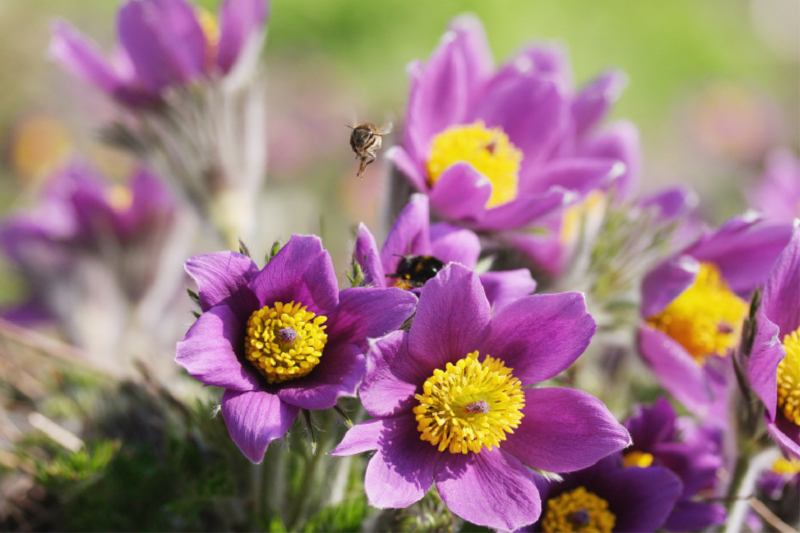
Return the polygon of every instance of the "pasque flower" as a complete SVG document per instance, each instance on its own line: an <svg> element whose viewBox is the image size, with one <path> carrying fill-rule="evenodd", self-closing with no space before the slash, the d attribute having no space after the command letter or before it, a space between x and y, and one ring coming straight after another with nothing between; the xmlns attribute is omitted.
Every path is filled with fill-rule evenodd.
<svg viewBox="0 0 800 533"><path fill-rule="evenodd" d="M535 524L522 528L519 533L530 532L563 533L593 531L604 533L619 532L653 532L663 525L680 494L681 481L666 468L655 466L631 469L623 467L619 454L614 454L585 469L564 475L562 481L537 481L543 501L542 518Z"/></svg>
<svg viewBox="0 0 800 533"><path fill-rule="evenodd" d="M53 25L53 36L50 47L50 55L69 71L91 83L125 105L137 107L158 104L165 88L189 84L203 77L225 76L251 45L251 40L259 41L268 13L267 0L225 0L220 9L219 20L212 14L184 0L128 0L119 10L117 24L120 46L109 61L96 46L67 22L59 21Z"/></svg>
<svg viewBox="0 0 800 533"><path fill-rule="evenodd" d="M339 291L331 259L316 236L294 236L261 270L246 256L231 251L193 257L187 262L186 269L198 285L199 300L203 313L177 346L176 361L200 382L225 388L220 406L232 439L251 461L260 462L269 443L285 434L301 409L318 410L333 407L341 395L353 395L364 374L367 339L379 337L395 330L413 313L417 301L413 295L395 288L355 288Z"/></svg>
<svg viewBox="0 0 800 533"><path fill-rule="evenodd" d="M723 465L721 450L722 435L720 429L712 426L697 426L687 417L678 419L674 410L667 400L660 398L651 406L639 406L639 411L626 420L624 424L631 434L633 444L623 452L623 464L630 468L646 468L652 465L665 467L680 478L682 489L678 500L663 525L666 530L682 532L701 530L713 525L724 524L726 516L723 504L703 502L698 496L719 497L719 472Z"/></svg>
<svg viewBox="0 0 800 533"><path fill-rule="evenodd" d="M638 172L638 133L629 123L620 123L600 135L592 130L624 86L624 77L616 71L606 72L576 95L572 95L571 76L563 52L555 47L527 47L499 69L495 70L480 21L468 15L456 18L427 63L414 62L409 68L411 83L402 147L395 147L389 155L415 189L428 195L435 213L449 221L478 230L499 231L519 228L617 177L625 190Z"/></svg>
<svg viewBox="0 0 800 533"><path fill-rule="evenodd" d="M766 281L762 300L756 316L756 330L751 354L746 363L746 371L749 383L753 390L764 403L766 420L769 433L789 455L800 458L800 228L795 228L791 240L775 262Z"/></svg>
<svg viewBox="0 0 800 533"><path fill-rule="evenodd" d="M721 397L726 386L723 358L738 346L743 321L748 309L747 297L755 287L765 281L770 267L787 243L791 234L791 226L786 224L766 224L756 217L744 216L731 219L715 231L701 236L695 243L655 267L643 280L641 311L643 321L639 328L638 341L640 353L653 370L662 386L688 409L705 417L713 402Z"/></svg>
<svg viewBox="0 0 800 533"><path fill-rule="evenodd" d="M429 200L424 194L414 194L395 222L380 252L374 237L363 223L359 227L354 256L364 273L366 285L379 287L394 286L415 290L424 284L425 279L435 274L434 268L428 268L422 276L417 276L410 282L397 273L405 257L426 257L420 266L435 265L438 269L450 262L457 262L473 270L478 262L481 247L478 236L470 230L456 227L444 222L430 225ZM491 305L496 310L520 297L532 294L537 286L526 268L512 271L488 272L479 276Z"/></svg>
<svg viewBox="0 0 800 533"><path fill-rule="evenodd" d="M582 391L565 388L525 388L554 376L572 364L586 348L596 328L581 294L571 293L529 296L516 300L493 314L477 275L460 264L449 264L424 286L410 331L395 332L372 343L360 395L364 407L373 418L350 429L333 455L346 455L375 450L366 471L365 488L371 505L381 508L403 508L421 499L434 482L442 499L454 513L474 523L500 529L513 529L534 522L541 513L541 503L530 467L557 473L582 469L629 444L629 435L599 400Z"/></svg>

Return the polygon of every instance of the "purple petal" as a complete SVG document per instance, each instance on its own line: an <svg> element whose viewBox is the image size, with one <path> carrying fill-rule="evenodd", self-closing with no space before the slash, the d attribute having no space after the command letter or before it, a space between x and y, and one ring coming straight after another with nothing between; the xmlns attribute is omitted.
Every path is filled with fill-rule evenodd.
<svg viewBox="0 0 800 533"><path fill-rule="evenodd" d="M232 439L246 457L254 463L258 463L262 460L267 447L270 442L285 435L299 412L299 408L283 403L276 395L260 390L245 392L226 390L222 399L222 413Z"/></svg>
<svg viewBox="0 0 800 533"><path fill-rule="evenodd" d="M800 426L789 421L785 417L782 412L779 412L774 423L767 420L767 426L769 434L777 443L786 454L795 458L800 459Z"/></svg>
<svg viewBox="0 0 800 533"><path fill-rule="evenodd" d="M684 291L693 284L699 272L700 265L693 257L683 255L675 257L663 262L645 276L642 283L642 296L641 313L643 317L651 317L661 312Z"/></svg>
<svg viewBox="0 0 800 533"><path fill-rule="evenodd" d="M484 85L494 70L494 62L482 23L476 16L469 14L463 14L456 17L450 24L450 30L456 33L455 43L461 50L465 68L465 83L468 93L468 107L472 106L480 95Z"/></svg>
<svg viewBox="0 0 800 533"><path fill-rule="evenodd" d="M786 355L781 341L779 328L766 316L763 304L757 311L757 323L755 336L751 353L746 362L746 370L749 384L752 389L765 405L768 421L774 421L777 413L777 368Z"/></svg>
<svg viewBox="0 0 800 533"><path fill-rule="evenodd" d="M112 95L121 86L122 81L110 64L97 48L95 44L84 37L71 25L64 21L56 21L51 27L52 38L50 44L49 53L52 58L73 74Z"/></svg>
<svg viewBox="0 0 800 533"><path fill-rule="evenodd" d="M500 126L510 140L524 155L522 163L523 169L540 164L549 156L556 143L565 131L568 124L568 106L556 83L551 80L522 76L505 79L502 83L493 83L471 113L469 122L482 119L488 127Z"/></svg>
<svg viewBox="0 0 800 533"><path fill-rule="evenodd" d="M452 165L443 172L434 185L429 194L430 201L434 209L442 216L450 220L468 223L477 223L485 213L485 206L492 192L491 182L468 163L462 162Z"/></svg>
<svg viewBox="0 0 800 533"><path fill-rule="evenodd" d="M381 263L379 251L374 237L365 225L361 223L358 229L357 239L354 250L354 259L361 267L364 274L364 281L366 286L377 287L381 288L386 287L386 281L385 272Z"/></svg>
<svg viewBox="0 0 800 533"><path fill-rule="evenodd" d="M721 525L725 523L727 517L725 509L723 505L718 503L711 504L686 500L681 500L676 503L671 514L663 525L665 530L677 532L698 531L704 530L710 526L715 525Z"/></svg>
<svg viewBox="0 0 800 533"><path fill-rule="evenodd" d="M615 180L613 185L618 199L624 199L630 197L637 187L639 182L641 166L641 149L638 129L633 123L626 121L618 121L607 128L601 133L595 137L588 139L580 146L579 155L594 158L604 158L621 161L625 166L625 171Z"/></svg>
<svg viewBox="0 0 800 533"><path fill-rule="evenodd" d="M347 395L354 395L357 387L361 381L366 370L365 358L359 347L353 344L326 346L318 365L305 377L283 383L277 394L283 402L303 409L318 410L331 408L336 404L339 397Z"/></svg>
<svg viewBox="0 0 800 533"><path fill-rule="evenodd" d="M334 456L347 456L365 452L377 450L379 446L380 435L384 430L386 426L385 420L381 419L371 419L356 425L349 429L342 439L338 446L330 454Z"/></svg>
<svg viewBox="0 0 800 533"><path fill-rule="evenodd" d="M800 217L800 162L794 153L786 149L777 149L770 153L767 159L764 174L761 178L759 186L752 194L754 198L753 205L758 208L771 220L787 222L791 223L794 219Z"/></svg>
<svg viewBox="0 0 800 533"><path fill-rule="evenodd" d="M626 531L649 532L655 531L666 521L681 493L682 487L679 479L666 468L651 467L647 468L622 468L609 473L602 478L603 490L603 498L608 501L610 510L617 516L614 531Z"/></svg>
<svg viewBox="0 0 800 533"><path fill-rule="evenodd" d="M217 64L225 74L233 67L249 40L258 34L264 26L268 15L268 8L266 0L226 0L221 8L220 17L220 36L217 57Z"/></svg>
<svg viewBox="0 0 800 533"><path fill-rule="evenodd" d="M429 188L426 177L427 173L422 164L422 161L415 161L407 151L402 146L394 146L387 151L386 157L399 169L401 173L407 177L413 187L418 191L424 193L428 192Z"/></svg>
<svg viewBox="0 0 800 533"><path fill-rule="evenodd" d="M118 34L139 78L149 91L159 92L168 85L190 81L202 73L204 68L206 49L206 39L191 6L182 0L128 0L118 13Z"/></svg>
<svg viewBox="0 0 800 533"><path fill-rule="evenodd" d="M496 272L488 272L480 275L480 281L484 288L488 300L495 313L507 305L523 297L531 295L536 290L536 283L528 269L517 269L519 270Z"/></svg>
<svg viewBox="0 0 800 533"><path fill-rule="evenodd" d="M327 330L329 344L352 343L358 345L366 352L368 339L381 337L400 328L413 313L418 299L411 293L395 288L372 288L358 287L340 291L340 304L336 311L328 315Z"/></svg>
<svg viewBox="0 0 800 533"><path fill-rule="evenodd" d="M627 84L628 79L624 72L614 69L603 73L581 90L572 103L572 112L575 123L575 132L577 136L581 136L604 118L610 106L617 100Z"/></svg>
<svg viewBox="0 0 800 533"><path fill-rule="evenodd" d="M532 473L516 458L501 449L497 448L492 450L483 450L480 454L470 453L465 455L453 454L445 455L438 464L435 475L436 487L442 499L453 513L477 525L508 531L535 522L541 514L541 501Z"/></svg>
<svg viewBox="0 0 800 533"><path fill-rule="evenodd" d="M478 236L470 230L456 227L446 223L437 223L430 227L430 234L432 255L446 264L450 262L460 263L470 269L474 269L479 257L481 248Z"/></svg>
<svg viewBox="0 0 800 533"><path fill-rule="evenodd" d="M566 259L565 246L557 235L549 234L541 234L522 232L515 232L506 235L504 238L510 245L532 260L536 266L548 274L556 276L564 269Z"/></svg>
<svg viewBox="0 0 800 533"><path fill-rule="evenodd" d="M582 196L595 189L607 186L614 179L620 176L625 171L616 159L562 158L526 174L521 177L520 187L522 194L542 194L554 187L560 187L577 193Z"/></svg>
<svg viewBox="0 0 800 533"><path fill-rule="evenodd" d="M249 285L262 305L271 305L278 301L285 303L292 301L308 306L309 310L318 314L326 314L337 306L339 297L338 284L329 253L323 249L320 239L315 236L293 235L289 241L251 281Z"/></svg>
<svg viewBox="0 0 800 533"><path fill-rule="evenodd" d="M47 322L51 322L56 319L43 303L36 297L13 306L5 307L0 308L0 319L4 320L16 325L24 327L35 327Z"/></svg>
<svg viewBox="0 0 800 533"><path fill-rule="evenodd" d="M679 344L665 333L642 324L639 329L638 345L641 354L646 363L651 367L661 385L685 407L694 413L703 416L714 399L714 395L703 367Z"/></svg>
<svg viewBox="0 0 800 533"><path fill-rule="evenodd" d="M488 210L485 215L476 226L477 228L492 231L501 231L519 228L562 207L573 195L561 187L552 187L546 193L522 196L511 202Z"/></svg>
<svg viewBox="0 0 800 533"><path fill-rule="evenodd" d="M513 368L513 375L522 381L522 385L529 385L549 379L567 368L584 352L596 330L595 321L587 311L584 296L580 293L562 293L558 294L535 295L520 299L495 312L488 337L482 345L481 354L501 359L507 367Z"/></svg>
<svg viewBox="0 0 800 533"><path fill-rule="evenodd" d="M413 255L431 255L431 249L429 226L429 202L427 196L420 194L414 194L407 205L398 216L389 233L381 251L381 260L385 273L395 273L402 256Z"/></svg>
<svg viewBox="0 0 800 533"><path fill-rule="evenodd" d="M682 186L678 186L664 189L643 198L638 204L643 208L653 207L657 209L660 220L668 220L676 218L687 213L696 207L698 203L697 195L692 190Z"/></svg>
<svg viewBox="0 0 800 533"><path fill-rule="evenodd" d="M416 315L410 329L408 351L420 364L429 369L428 376L432 374L434 369L445 369L448 362L452 363L465 357L479 347L486 334L491 317L490 307L477 275L463 266L454 263L447 266L432 279L427 282L420 297Z"/></svg>
<svg viewBox="0 0 800 533"><path fill-rule="evenodd" d="M260 379L256 371L247 364L242 362L236 354L243 352L244 346L245 325L226 305L219 305L202 314L188 331L185 339L177 344L175 361L187 370L190 375L204 384L218 386L238 391L251 391L260 386Z"/></svg>
<svg viewBox="0 0 800 533"><path fill-rule="evenodd" d="M501 443L501 448L519 459L528 466L550 472L571 472L590 466L611 453L622 450L630 444L630 437L627 430L618 422L601 401L583 391L565 388L525 389L525 406L522 411L523 417L520 426Z"/></svg>
<svg viewBox="0 0 800 533"><path fill-rule="evenodd" d="M767 317L779 327L781 336L785 336L796 330L800 325L800 226L794 230L791 240L776 260L771 270L765 286L762 307Z"/></svg>
<svg viewBox="0 0 800 533"><path fill-rule="evenodd" d="M198 293L201 309L206 311L215 306L224 303L236 311L239 316L245 320L255 311L259 308L258 302L252 293L247 287L248 282L258 273L258 269L254 262L248 257L235 252L219 252L210 254L194 256L185 263L185 271L194 279L198 287Z"/></svg>
<svg viewBox="0 0 800 533"><path fill-rule="evenodd" d="M367 357L367 368L364 381L359 390L359 395L366 411L373 417L389 417L411 408L415 401L414 397L419 387L431 374L429 369L421 366L409 355L407 347L407 334L402 331L397 331L372 343Z"/></svg>
<svg viewBox="0 0 800 533"><path fill-rule="evenodd" d="M628 418L624 424L630 433L634 449L648 451L658 443L674 440L676 415L670 403L664 398L658 398L651 407L640 405L636 414Z"/></svg>
<svg viewBox="0 0 800 533"><path fill-rule="evenodd" d="M432 137L450 126L462 123L465 116L468 101L467 68L461 47L457 41L459 34L448 30L430 59L425 65L417 84L413 84L408 104L407 128L415 130L415 134L420 143L419 150L426 150ZM418 156L425 157L418 152Z"/></svg>
<svg viewBox="0 0 800 533"><path fill-rule="evenodd" d="M441 454L436 447L421 439L413 416L382 419L383 429L378 441L378 451L370 460L367 467L364 482L365 489L370 505L377 508L405 508L418 501L427 493L433 482L435 468Z"/></svg>

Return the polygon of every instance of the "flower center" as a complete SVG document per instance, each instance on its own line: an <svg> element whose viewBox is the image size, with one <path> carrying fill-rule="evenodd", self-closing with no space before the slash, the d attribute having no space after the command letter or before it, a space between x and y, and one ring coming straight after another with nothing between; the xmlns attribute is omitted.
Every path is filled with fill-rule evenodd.
<svg viewBox="0 0 800 533"><path fill-rule="evenodd" d="M541 523L542 530L547 533L568 533L572 532L601 533L610 533L616 522L616 516L608 510L608 502L581 486L569 492L564 493L547 501L547 508Z"/></svg>
<svg viewBox="0 0 800 533"><path fill-rule="evenodd" d="M777 374L777 381L778 407L782 409L785 417L796 425L800 426L800 328L784 337L783 346L787 355L779 364Z"/></svg>
<svg viewBox="0 0 800 533"><path fill-rule="evenodd" d="M197 20L206 39L206 51L205 66L207 70L211 68L217 59L218 48L220 40L220 29L217 19L214 14L202 7L198 7L195 12Z"/></svg>
<svg viewBox="0 0 800 533"><path fill-rule="evenodd" d="M433 138L430 157L426 165L431 186L435 183L443 172L454 163L463 162L469 163L489 180L492 186L492 193L486 204L486 208L498 207L517 198L520 163L523 157L522 152L512 144L501 128L486 128L482 120L470 125L451 127Z"/></svg>
<svg viewBox="0 0 800 533"><path fill-rule="evenodd" d="M790 476L800 473L800 460L793 458L788 459L780 456L772 465L772 471L779 475Z"/></svg>
<svg viewBox="0 0 800 533"><path fill-rule="evenodd" d="M127 211L133 203L133 195L130 188L120 184L116 184L108 188L105 195L108 203L115 211L120 212Z"/></svg>
<svg viewBox="0 0 800 533"><path fill-rule="evenodd" d="M414 396L420 403L414 410L422 440L438 445L439 451L448 450L452 453L480 452L485 446L490 450L506 438L506 433L513 433L523 416L521 410L524 406L524 394L519 380L511 375L512 369L506 368L502 362L489 356L481 363L476 350L455 363L448 363L445 370L436 369L433 375L424 382L422 395Z"/></svg>
<svg viewBox="0 0 800 533"><path fill-rule="evenodd" d="M653 464L654 458L651 454L639 451L632 451L623 455L623 463L625 467L640 467L645 468L650 466Z"/></svg>
<svg viewBox="0 0 800 533"><path fill-rule="evenodd" d="M747 303L732 292L722 278L718 269L712 263L701 263L699 272L693 285L684 291L661 312L647 319L649 325L664 332L684 347L695 359L701 365L706 357L714 354L723 356L738 344L743 320L748 310Z"/></svg>
<svg viewBox="0 0 800 533"><path fill-rule="evenodd" d="M266 306L252 314L248 320L245 342L245 356L267 380L270 384L291 380L305 376L319 363L327 338L325 322L327 318L307 311L307 307L300 304L276 302L273 307Z"/></svg>

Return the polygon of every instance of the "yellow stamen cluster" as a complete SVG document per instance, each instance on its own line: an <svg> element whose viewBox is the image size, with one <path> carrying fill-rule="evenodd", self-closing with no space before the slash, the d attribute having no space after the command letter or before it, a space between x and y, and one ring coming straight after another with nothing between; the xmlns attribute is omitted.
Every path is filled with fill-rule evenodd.
<svg viewBox="0 0 800 533"><path fill-rule="evenodd" d="M220 30L216 16L205 8L197 7L195 13L199 24L206 39L206 68L210 68L216 61L220 39Z"/></svg>
<svg viewBox="0 0 800 533"><path fill-rule="evenodd" d="M307 307L300 304L276 302L272 308L266 306L252 314L248 320L245 342L245 356L270 383L277 383L303 377L310 373L319 362L324 347L327 341L324 324L327 318L307 311Z"/></svg>
<svg viewBox="0 0 800 533"><path fill-rule="evenodd" d="M129 187L119 184L117 184L107 189L105 195L109 205L115 210L119 212L127 211L133 203L133 195Z"/></svg>
<svg viewBox="0 0 800 533"><path fill-rule="evenodd" d="M444 171L454 163L463 162L469 163L489 180L492 186L492 193L486 204L487 208L497 207L517 198L520 164L524 154L511 143L508 137L501 128L487 128L481 120L471 125L451 127L433 138L431 150L431 154L426 166L429 178L429 182L432 186Z"/></svg>
<svg viewBox="0 0 800 533"><path fill-rule="evenodd" d="M791 476L800 473L800 460L793 458L788 459L780 456L773 464L772 471L780 475Z"/></svg>
<svg viewBox="0 0 800 533"><path fill-rule="evenodd" d="M608 502L581 486L569 492L564 493L547 501L547 509L542 519L541 528L545 533L610 533L613 529L616 522L616 516L608 510Z"/></svg>
<svg viewBox="0 0 800 533"><path fill-rule="evenodd" d="M747 303L733 293L722 278L718 268L710 263L701 263L698 275L693 285L684 291L661 312L647 320L649 325L665 333L682 345L699 364L703 364L706 357L715 354L723 357L738 344L743 320L748 310Z"/></svg>
<svg viewBox="0 0 800 533"><path fill-rule="evenodd" d="M784 337L783 344L787 356L779 363L777 374L777 382L778 406L789 421L800 426L800 328Z"/></svg>
<svg viewBox="0 0 800 533"><path fill-rule="evenodd" d="M623 463L625 467L638 467L645 468L650 466L653 464L654 458L651 454L639 451L631 451L623 455Z"/></svg>
<svg viewBox="0 0 800 533"><path fill-rule="evenodd" d="M519 380L511 375L512 369L506 368L502 362L489 356L481 363L476 350L455 363L448 363L445 370L436 369L423 385L423 394L414 396L420 403L414 410L422 440L438 446L439 451L447 450L452 453L480 452L485 446L490 450L506 438L506 433L513 433L523 416L521 410L524 406L524 394Z"/></svg>

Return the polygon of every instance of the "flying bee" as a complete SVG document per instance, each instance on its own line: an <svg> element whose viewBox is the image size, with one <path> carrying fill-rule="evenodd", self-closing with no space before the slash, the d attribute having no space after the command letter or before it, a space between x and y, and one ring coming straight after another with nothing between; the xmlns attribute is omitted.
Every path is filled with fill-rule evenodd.
<svg viewBox="0 0 800 533"><path fill-rule="evenodd" d="M353 130L350 139L350 144L356 155L356 159L360 159L360 165L357 173L357 177L362 178L367 165L373 162L377 156L377 151L382 147L382 136L391 132L392 124L388 123L379 128L370 122L359 123L355 126L348 126Z"/></svg>

